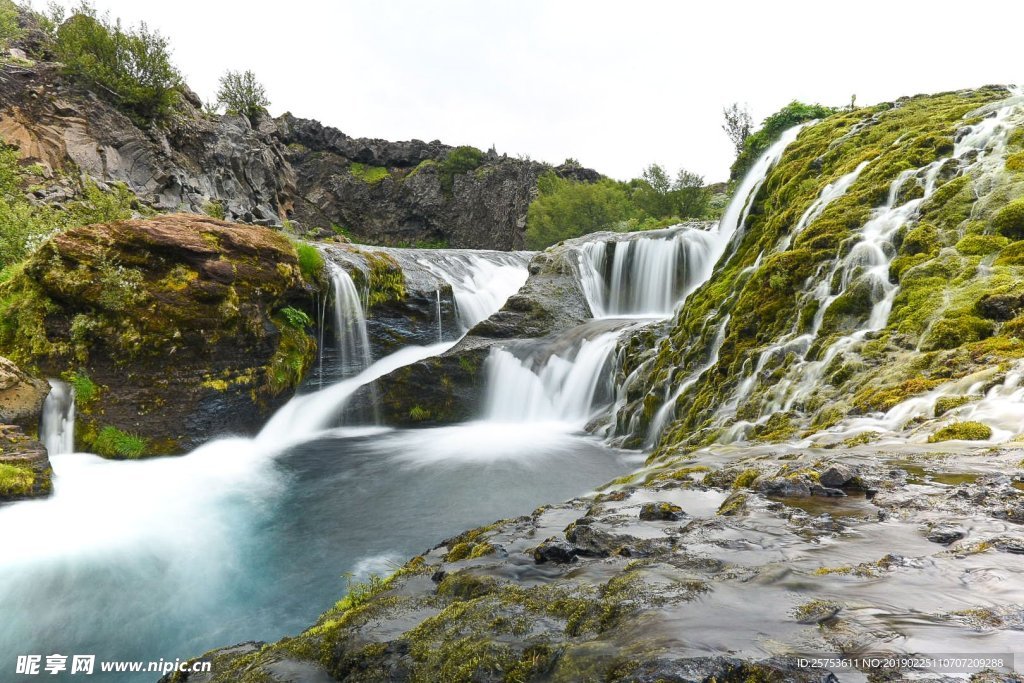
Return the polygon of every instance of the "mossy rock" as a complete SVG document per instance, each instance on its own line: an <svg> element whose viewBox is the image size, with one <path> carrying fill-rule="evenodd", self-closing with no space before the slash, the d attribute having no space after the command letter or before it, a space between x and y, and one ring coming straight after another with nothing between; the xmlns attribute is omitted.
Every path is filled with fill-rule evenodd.
<svg viewBox="0 0 1024 683"><path fill-rule="evenodd" d="M1011 202L998 211L992 219L992 226L995 231L1004 236L1012 240L1017 240L1024 239L1024 197Z"/></svg>
<svg viewBox="0 0 1024 683"><path fill-rule="evenodd" d="M954 440L984 441L992 438L992 429L988 426L982 423L974 421L953 422L929 436L928 443L933 443Z"/></svg>

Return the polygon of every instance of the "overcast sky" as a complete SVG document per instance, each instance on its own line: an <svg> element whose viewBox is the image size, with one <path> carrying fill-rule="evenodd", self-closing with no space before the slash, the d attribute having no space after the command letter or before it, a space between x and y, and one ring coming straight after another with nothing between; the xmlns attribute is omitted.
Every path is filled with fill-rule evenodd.
<svg viewBox="0 0 1024 683"><path fill-rule="evenodd" d="M274 115L287 111L332 125L351 135L395 139L443 140L558 163L569 156L618 179L635 176L650 162L697 171L709 182L726 178L733 151L721 128L721 109L735 100L748 105L757 122L794 98L834 105L848 104L853 93L861 105L918 93L1024 81L1024 59L1020 50L1024 2L905 0L702 2L565 0L374 0L332 2L313 0L95 0L95 5L131 23L144 20L170 38L174 59L189 83L205 100L215 95L218 76L226 69L252 69L266 86Z"/></svg>

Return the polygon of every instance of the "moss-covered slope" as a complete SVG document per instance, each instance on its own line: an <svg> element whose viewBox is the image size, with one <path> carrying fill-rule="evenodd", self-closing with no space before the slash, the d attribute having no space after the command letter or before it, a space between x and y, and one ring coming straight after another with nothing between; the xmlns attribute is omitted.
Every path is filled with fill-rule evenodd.
<svg viewBox="0 0 1024 683"><path fill-rule="evenodd" d="M813 432L839 422L845 416L886 410L905 398L989 366L1005 371L1012 360L1024 356L1024 268L1019 196L1024 195L1024 175L1018 162L1024 142L1019 110L999 110L1011 94L1004 88L991 88L908 98L892 103L835 114L804 129L769 174L753 204L742 240L708 283L690 298L657 349L630 354L626 374L644 364L631 404L617 417L620 429L633 444L642 441L667 384L679 384L705 362L717 332L725 332L717 361L677 402L674 421L661 434L664 448L742 437L776 440ZM885 240L872 239L873 222L885 205L906 208L894 233ZM868 320L888 293L892 309L879 328ZM1001 133L974 145L973 135L992 123L999 116ZM843 177L855 178L844 195L821 201ZM885 259L892 259L882 282L870 271ZM880 244L879 257L867 252Z"/></svg>
<svg viewBox="0 0 1024 683"><path fill-rule="evenodd" d="M119 458L180 451L221 432L252 430L294 390L315 354L315 341L303 326L304 316L286 315L288 307L311 308L311 284L303 273L293 244L278 232L257 226L239 225L191 215L167 215L154 218L84 226L58 234L34 253L0 289L0 352L25 367L70 380L77 393L79 422L76 437L81 447Z"/></svg>

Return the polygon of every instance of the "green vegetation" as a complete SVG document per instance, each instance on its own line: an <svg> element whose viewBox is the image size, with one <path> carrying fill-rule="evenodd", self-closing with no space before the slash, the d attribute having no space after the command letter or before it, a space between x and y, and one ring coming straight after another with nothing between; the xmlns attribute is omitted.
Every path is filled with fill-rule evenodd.
<svg viewBox="0 0 1024 683"><path fill-rule="evenodd" d="M26 496L31 493L35 485L35 472L29 467L0 463L0 497Z"/></svg>
<svg viewBox="0 0 1024 683"><path fill-rule="evenodd" d="M928 443L933 443L951 440L965 440L980 441L987 440L992 437L992 432L991 428L982 423L971 421L953 422L942 428L933 434L929 436Z"/></svg>
<svg viewBox="0 0 1024 683"><path fill-rule="evenodd" d="M460 146L449 151L443 160L437 164L439 171L440 181L442 189L446 195L451 196L454 191L454 177L477 169L483 163L485 156L481 150L471 146Z"/></svg>
<svg viewBox="0 0 1024 683"><path fill-rule="evenodd" d="M148 445L147 440L140 436L126 432L112 426L106 426L101 428L91 444L91 449L98 455L109 458L118 459L136 459L144 455Z"/></svg>
<svg viewBox="0 0 1024 683"><path fill-rule="evenodd" d="M266 385L271 396L280 395L285 389L296 387L305 376L315 356L316 342L306 330L307 325L296 326L285 312L287 308L274 315L271 320L280 333L280 340L274 354L269 361L266 371ZM307 315L304 320L310 320Z"/></svg>
<svg viewBox="0 0 1024 683"><path fill-rule="evenodd" d="M227 113L231 115L239 115L252 119L262 112L265 112L270 103L263 86L256 79L254 73L250 70L240 72L228 70L219 80L219 88L217 94L217 104L225 107Z"/></svg>
<svg viewBox="0 0 1024 683"><path fill-rule="evenodd" d="M379 183L390 176L388 169L384 167L368 165L360 163L354 162L349 165L349 170L352 176L364 182L369 185L374 185Z"/></svg>
<svg viewBox="0 0 1024 683"><path fill-rule="evenodd" d="M24 32L20 26L18 21L19 11L17 4L11 0L0 0L0 47L6 48L13 41L21 37Z"/></svg>
<svg viewBox="0 0 1024 683"><path fill-rule="evenodd" d="M739 180L756 161L758 157L776 141L784 131L796 125L810 120L824 118L836 112L834 108L816 104L807 104L795 100L777 112L766 118L757 132L743 136L742 149L732 166L730 174L732 180Z"/></svg>
<svg viewBox="0 0 1024 683"><path fill-rule="evenodd" d="M970 401L970 396L942 396L937 399L935 403L934 412L936 418Z"/></svg>
<svg viewBox="0 0 1024 683"><path fill-rule="evenodd" d="M323 276L323 272L325 267L325 262L323 256L316 247L308 243L297 240L293 242L297 256L300 269L307 282L313 283L320 282Z"/></svg>
<svg viewBox="0 0 1024 683"><path fill-rule="evenodd" d="M76 405L79 407L86 407L99 395L99 388L87 374L84 370L80 369L66 373L61 377L70 384L74 391Z"/></svg>
<svg viewBox="0 0 1024 683"><path fill-rule="evenodd" d="M149 30L145 23L129 29L124 28L119 20L111 21L108 15L101 15L91 6L83 1L65 21L61 10L54 11L53 24L59 24L54 35L53 51L68 73L110 97L129 114L144 123L161 119L167 116L179 98L180 75L171 64L167 40L157 32Z"/></svg>
<svg viewBox="0 0 1024 683"><path fill-rule="evenodd" d="M42 171L34 167L21 165L15 149L0 145L0 267L6 270L0 281L8 280L13 274L13 266L25 258L47 238L69 227L130 218L137 199L125 185L114 185L109 192L101 191L92 181L85 181L81 188L81 198L62 206L54 206L30 203L24 189L37 179Z"/></svg>
<svg viewBox="0 0 1024 683"><path fill-rule="evenodd" d="M662 166L655 164L645 169L643 176L625 183L605 178L593 183L580 182L548 172L538 180L538 196L529 206L527 218L527 244L532 249L541 249L563 240L604 230L629 231L665 227L685 220L705 217L708 213L710 196L700 176L681 169L673 181Z"/></svg>
<svg viewBox="0 0 1024 683"><path fill-rule="evenodd" d="M313 326L313 321L304 311L291 307L286 307L278 311L290 327L300 330L304 330Z"/></svg>
<svg viewBox="0 0 1024 683"><path fill-rule="evenodd" d="M226 211L223 202L216 200L212 200L205 203L202 208L203 212L212 218L220 220L226 220Z"/></svg>
<svg viewBox="0 0 1024 683"><path fill-rule="evenodd" d="M992 220L992 227L1000 234L1012 240L1019 240L1024 239L1024 198L1020 198L1007 204L996 213Z"/></svg>

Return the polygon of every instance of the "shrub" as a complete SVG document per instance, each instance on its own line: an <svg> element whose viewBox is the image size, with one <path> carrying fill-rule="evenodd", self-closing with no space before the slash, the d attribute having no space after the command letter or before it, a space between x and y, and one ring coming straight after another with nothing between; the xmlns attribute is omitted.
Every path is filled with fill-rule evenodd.
<svg viewBox="0 0 1024 683"><path fill-rule="evenodd" d="M620 222L634 216L635 210L622 184L609 179L603 179L593 183L583 183L561 178L550 172L541 177L538 182L539 195L528 207L526 237L528 246L533 249L541 249L565 239L593 232L612 229Z"/></svg>
<svg viewBox="0 0 1024 683"><path fill-rule="evenodd" d="M933 443L951 440L966 440L979 441L988 440L992 435L992 431L990 427L982 423L971 421L964 421L949 424L933 434L929 436L928 443Z"/></svg>
<svg viewBox="0 0 1024 683"><path fill-rule="evenodd" d="M454 176L474 170L482 164L485 156L481 150L471 146L461 146L452 149L438 165L442 189L446 194L451 195L454 187Z"/></svg>
<svg viewBox="0 0 1024 683"><path fill-rule="evenodd" d="M6 47L13 41L19 38L24 32L19 23L19 10L17 5L10 0L0 0L0 47Z"/></svg>
<svg viewBox="0 0 1024 683"><path fill-rule="evenodd" d="M298 309L291 307L284 307L280 312L284 318L288 325L296 329L302 330L313 325L311 318L304 312Z"/></svg>
<svg viewBox="0 0 1024 683"><path fill-rule="evenodd" d="M178 100L178 90L181 80L180 75L171 63L167 40L156 31L150 31L144 22L131 29L124 29L119 21L111 22L106 15L100 16L93 7L83 2L56 30L53 52L69 74L111 96L116 103L132 116L145 122L157 120L167 115Z"/></svg>
<svg viewBox="0 0 1024 683"><path fill-rule="evenodd" d="M202 208L203 212L210 217L220 220L226 220L226 211L223 202L216 200L211 200L206 202L205 202Z"/></svg>
<svg viewBox="0 0 1024 683"><path fill-rule="evenodd" d="M1013 240L1017 240L1024 239L1024 198L1020 198L1009 203L1002 208L992 219L992 226L999 233Z"/></svg>
<svg viewBox="0 0 1024 683"><path fill-rule="evenodd" d="M250 70L239 72L229 70L220 78L216 104L223 105L228 113L234 115L241 115L251 119L261 112L265 112L270 103L264 88L256 79L254 73Z"/></svg>
<svg viewBox="0 0 1024 683"><path fill-rule="evenodd" d="M807 104L795 100L777 112L766 118L758 131L746 137L743 144L743 150L737 157L731 169L731 179L739 180L756 161L759 156L765 151L781 136L784 131L798 124L811 120L825 117L835 112L835 109L818 104Z"/></svg>
<svg viewBox="0 0 1024 683"><path fill-rule="evenodd" d="M92 443L92 448L95 453L103 457L119 459L136 459L143 455L147 447L146 439L138 435L129 433L112 426L106 426L101 429Z"/></svg>

